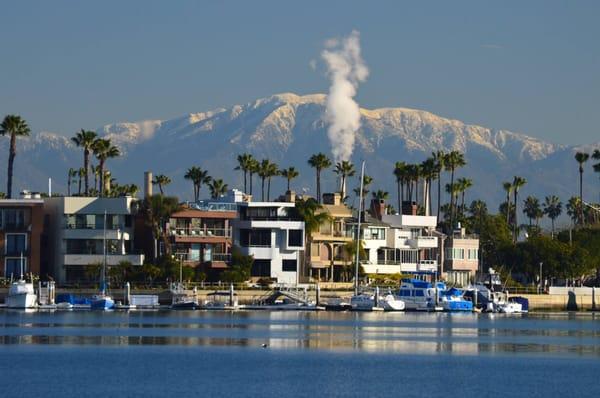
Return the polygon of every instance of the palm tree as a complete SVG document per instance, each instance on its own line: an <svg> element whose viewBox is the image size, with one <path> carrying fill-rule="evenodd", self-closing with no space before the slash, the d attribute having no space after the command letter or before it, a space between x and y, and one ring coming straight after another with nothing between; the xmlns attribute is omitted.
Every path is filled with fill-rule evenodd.
<svg viewBox="0 0 600 398"><path fill-rule="evenodd" d="M164 195L164 187L169 184L171 183L171 179L168 176L160 174L155 176L152 182L153 185L158 185L159 189L161 195Z"/></svg>
<svg viewBox="0 0 600 398"><path fill-rule="evenodd" d="M225 182L221 179L212 179L212 180L209 185L209 187L211 194L212 199L217 199L222 195L226 193L228 189L228 185L224 183Z"/></svg>
<svg viewBox="0 0 600 398"><path fill-rule="evenodd" d="M386 200L389 198L389 194L387 191L379 190L375 192L372 192L372 195L373 199L380 200Z"/></svg>
<svg viewBox="0 0 600 398"><path fill-rule="evenodd" d="M458 195L460 192L460 188L457 182L453 183L455 184L446 183L445 188L446 194L447 192L450 196L450 200L449 209L449 217L452 217L452 215L457 213L456 209L453 208L458 206L457 205L458 199Z"/></svg>
<svg viewBox="0 0 600 398"><path fill-rule="evenodd" d="M428 215L431 213L431 184L432 180L436 178L438 174L436 164L436 160L432 157L428 158L421 163L420 167L425 186L424 193L424 203L427 207L425 210Z"/></svg>
<svg viewBox="0 0 600 398"><path fill-rule="evenodd" d="M331 167L331 160L323 153L319 153L311 156L308 162L311 167L315 168L316 172L316 191L317 201L320 205L321 201L321 171L330 167Z"/></svg>
<svg viewBox="0 0 600 398"><path fill-rule="evenodd" d="M552 236L553 238L555 229L554 224L555 219L561 215L562 211L562 204L557 196L552 195L545 197L545 201L543 207L543 212L551 219L552 231Z"/></svg>
<svg viewBox="0 0 600 398"><path fill-rule="evenodd" d="M436 178L438 183L437 192L437 223L439 223L440 216L441 200L441 174L445 167L445 163L446 155L444 151L440 150L432 153L432 157L434 160L434 167L436 174Z"/></svg>
<svg viewBox="0 0 600 398"><path fill-rule="evenodd" d="M77 170L78 184L78 196L81 196L82 180L85 178L87 178L87 171L84 169L86 168L80 168Z"/></svg>
<svg viewBox="0 0 600 398"><path fill-rule="evenodd" d="M464 156L461 152L454 150L449 153L445 156L444 163L445 170L450 171L451 175L450 186L454 186L454 178L455 170L466 165L466 162ZM453 195L451 195L450 210L450 229L454 229L454 217L453 212L454 204L453 199L454 201Z"/></svg>
<svg viewBox="0 0 600 398"><path fill-rule="evenodd" d="M260 165L260 164L257 159L252 159L249 165L249 166L248 170L250 183L249 186L250 195L254 194L253 193L253 175L258 173Z"/></svg>
<svg viewBox="0 0 600 398"><path fill-rule="evenodd" d="M581 218L582 212L582 208L583 208L581 199L575 196L570 198L566 205L567 213L573 222L574 225L580 225L583 223L583 219Z"/></svg>
<svg viewBox="0 0 600 398"><path fill-rule="evenodd" d="M289 168L281 170L281 172L280 173L282 177L286 178L287 182L287 191L290 192L290 184L291 180L298 177L299 176L299 172L294 168L296 167L289 167Z"/></svg>
<svg viewBox="0 0 600 398"><path fill-rule="evenodd" d="M105 139L97 138L94 142L92 149L95 155L99 162L99 173L100 179L99 181L100 185L99 190L100 196L104 195L105 188L104 177L104 169L106 160L110 158L114 158L120 156L120 152L118 148L111 143L110 139Z"/></svg>
<svg viewBox="0 0 600 398"><path fill-rule="evenodd" d="M271 162L268 167L267 170L267 201L270 201L270 195L271 181L272 177L274 177L280 174L279 169L277 164Z"/></svg>
<svg viewBox="0 0 600 398"><path fill-rule="evenodd" d="M515 204L514 213L514 232L513 230L514 238L515 243L518 236L518 220L517 215L518 210L517 205L518 207L518 193L520 188L524 186L528 181L523 177L518 176L514 176L512 186L513 184L514 206Z"/></svg>
<svg viewBox="0 0 600 398"><path fill-rule="evenodd" d="M477 221L475 230L477 233L481 233L484 218L487 216L488 212L487 204L481 200L475 200L471 202L469 207L469 211L474 220Z"/></svg>
<svg viewBox="0 0 600 398"><path fill-rule="evenodd" d="M353 164L349 161L344 160L336 163L334 172L341 177L340 186L340 191L342 200L344 200L346 192L345 193L346 187L346 181L347 177L351 177L355 175L355 169Z"/></svg>
<svg viewBox="0 0 600 398"><path fill-rule="evenodd" d="M507 224L510 224L510 215L509 217L510 212L509 211L511 207L510 204L510 194L512 193L513 187L512 183L510 182L503 182L503 189L505 190L506 194L506 220Z"/></svg>
<svg viewBox="0 0 600 398"><path fill-rule="evenodd" d="M261 184L262 192L261 201L265 201L265 182L269 183L268 184L267 195L267 201L269 201L270 193L270 186L271 178L278 174L278 168L276 164L267 159L263 159L260 164L258 168L258 172L257 173L261 179Z"/></svg>
<svg viewBox="0 0 600 398"><path fill-rule="evenodd" d="M473 183L471 179L465 178L460 178L458 179L457 180L458 190L461 195L461 204L460 209L461 213L461 217L464 218L465 202L465 196L466 190L467 190L473 186Z"/></svg>
<svg viewBox="0 0 600 398"><path fill-rule="evenodd" d="M151 227L153 238L153 240L160 240L164 249L163 255L168 257L171 252L170 240L166 230L166 224L173 213L181 210L181 205L176 197L168 197L161 195L152 195L152 196L145 198L141 204L141 214L143 215L147 225Z"/></svg>
<svg viewBox="0 0 600 398"><path fill-rule="evenodd" d="M367 175L364 175L363 182L362 201L360 205L364 212L365 208L365 201L366 197L370 191L368 189L369 185L373 182L373 178ZM360 197L360 186L354 189L354 193L355 193L357 197Z"/></svg>
<svg viewBox="0 0 600 398"><path fill-rule="evenodd" d="M76 176L77 175L77 171L73 168L69 168L68 172L67 191L67 196L71 196L71 188L72 178Z"/></svg>
<svg viewBox="0 0 600 398"><path fill-rule="evenodd" d="M599 162L593 165L594 172L596 172L600 174L600 149L595 149L592 155L592 157L594 160L598 160Z"/></svg>
<svg viewBox="0 0 600 398"><path fill-rule="evenodd" d="M247 193L247 175L251 168L253 163L254 159L252 155L248 153L245 153L237 156L238 166L235 167L235 170L240 170L243 172L244 182L244 193Z"/></svg>
<svg viewBox="0 0 600 398"><path fill-rule="evenodd" d="M72 142L76 144L79 147L83 148L84 152L83 167L86 172L85 175L85 190L84 192L87 197L89 190L88 174L89 168L89 159L92 148L97 137L97 134L93 131L88 131L81 129L75 136L71 138Z"/></svg>
<svg viewBox="0 0 600 398"><path fill-rule="evenodd" d="M212 178L208 175L208 171L202 169L196 166L191 166L193 167L189 168L184 176L184 178L192 181L194 190L194 200L197 202L199 199L200 189L203 184L207 185L211 182Z"/></svg>
<svg viewBox="0 0 600 398"><path fill-rule="evenodd" d="M532 222L535 218L537 225L537 220L540 216L541 211L542 212L540 203L538 198L532 196L528 196L523 202L523 213L528 217L529 221L529 226L532 227Z"/></svg>
<svg viewBox="0 0 600 398"><path fill-rule="evenodd" d="M7 175L7 188L6 197L10 200L12 197L12 192L13 172L14 162L16 155L16 141L17 137L29 136L30 130L25 120L17 115L6 115L0 126L0 135L4 136L6 135L10 135L10 142Z"/></svg>
<svg viewBox="0 0 600 398"><path fill-rule="evenodd" d="M90 169L94 176L94 190L99 191L98 186L99 168L99 166L94 166L93 164L90 168ZM88 193L89 195L89 190Z"/></svg>
<svg viewBox="0 0 600 398"><path fill-rule="evenodd" d="M574 157L579 165L579 198L582 203L583 201L583 171L584 173L583 164L587 162L590 156L588 153L582 152L577 152ZM582 224L584 219L583 214L583 206L580 206L580 215L579 219Z"/></svg>
<svg viewBox="0 0 600 398"><path fill-rule="evenodd" d="M397 187L398 205L400 212L402 208L402 203L404 199L404 187L406 179L407 173L407 164L402 161L397 161L395 165L393 173L396 178Z"/></svg>

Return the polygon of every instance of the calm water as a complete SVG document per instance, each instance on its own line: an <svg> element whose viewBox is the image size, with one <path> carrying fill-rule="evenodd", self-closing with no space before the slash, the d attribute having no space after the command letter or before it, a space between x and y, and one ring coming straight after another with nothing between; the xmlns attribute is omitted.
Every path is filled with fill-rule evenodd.
<svg viewBox="0 0 600 398"><path fill-rule="evenodd" d="M488 396L597 396L600 391L600 314L534 314L513 316L485 314L346 313L276 312L177 312L159 311L137 312L26 312L2 310L0 314L0 396L12 397L29 396L63 397L68 396L172 396L184 394L192 396L361 396L446 396L450 394L484 394Z"/></svg>

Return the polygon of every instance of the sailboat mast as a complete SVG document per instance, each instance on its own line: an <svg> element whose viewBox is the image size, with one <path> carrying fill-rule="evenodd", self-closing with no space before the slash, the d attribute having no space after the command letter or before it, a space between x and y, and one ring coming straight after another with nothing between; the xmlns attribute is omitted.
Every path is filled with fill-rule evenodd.
<svg viewBox="0 0 600 398"><path fill-rule="evenodd" d="M104 213L103 226L103 264L101 276L101 292L104 293L106 292L106 262L107 258L106 235L107 213L105 209Z"/></svg>
<svg viewBox="0 0 600 398"><path fill-rule="evenodd" d="M23 253L21 250L20 257L20 279L23 280L24 267L23 264Z"/></svg>
<svg viewBox="0 0 600 398"><path fill-rule="evenodd" d="M355 295L358 295L359 281L359 272L360 250L360 236L361 220L363 196L364 173L365 169L365 163L366 162L362 161L361 170L360 184L359 201L359 206L357 227L356 238L356 245L355 268Z"/></svg>

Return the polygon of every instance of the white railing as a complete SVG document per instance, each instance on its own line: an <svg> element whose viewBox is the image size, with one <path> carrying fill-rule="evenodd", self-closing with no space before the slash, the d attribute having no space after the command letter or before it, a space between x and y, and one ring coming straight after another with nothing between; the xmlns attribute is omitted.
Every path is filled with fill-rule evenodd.
<svg viewBox="0 0 600 398"><path fill-rule="evenodd" d="M170 232L172 236L197 237L224 237L231 238L232 230L231 228L207 228L199 227L195 228L193 227L171 227Z"/></svg>

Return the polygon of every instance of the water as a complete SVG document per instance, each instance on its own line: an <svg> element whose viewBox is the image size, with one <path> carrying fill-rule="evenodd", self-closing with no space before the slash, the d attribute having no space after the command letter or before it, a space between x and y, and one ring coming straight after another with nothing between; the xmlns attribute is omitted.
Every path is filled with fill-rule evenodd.
<svg viewBox="0 0 600 398"><path fill-rule="evenodd" d="M600 367L600 316L593 314L529 314L525 315L471 314L372 313L151 311L145 312L29 312L0 310L0 381L3 387L0 396L12 397L29 396L61 397L70 396L174 396L178 395L287 397L292 396L419 396L445 396L449 394L497 396L598 396Z"/></svg>

